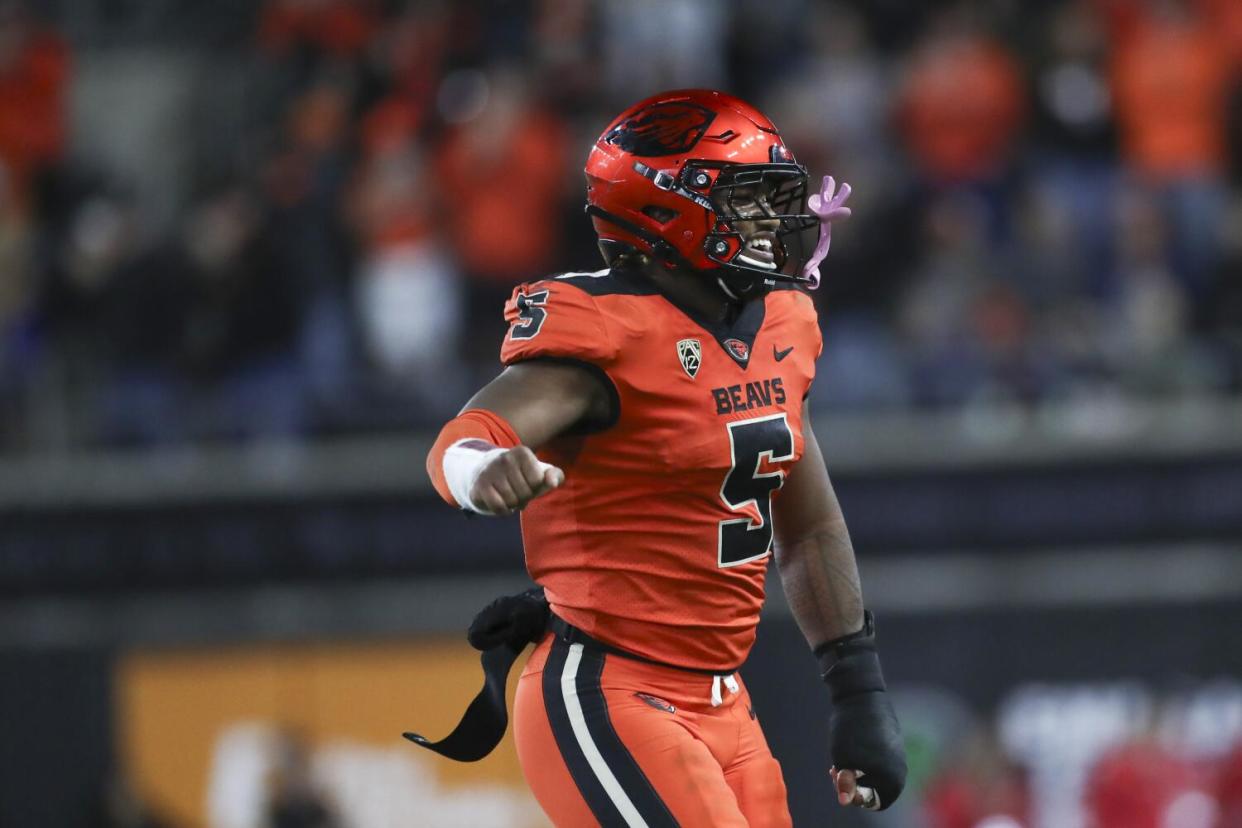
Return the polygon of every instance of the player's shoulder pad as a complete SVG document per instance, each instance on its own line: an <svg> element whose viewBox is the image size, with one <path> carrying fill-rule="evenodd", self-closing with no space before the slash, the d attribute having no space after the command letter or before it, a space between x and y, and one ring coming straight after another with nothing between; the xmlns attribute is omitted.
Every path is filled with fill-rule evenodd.
<svg viewBox="0 0 1242 828"><path fill-rule="evenodd" d="M522 284L515 289L505 307L505 318L509 325L501 350L501 362L507 365L529 359L542 357L580 360L599 365L607 364L615 357L617 349L604 318L596 303L593 279L608 279L606 270L597 274L573 273Z"/></svg>

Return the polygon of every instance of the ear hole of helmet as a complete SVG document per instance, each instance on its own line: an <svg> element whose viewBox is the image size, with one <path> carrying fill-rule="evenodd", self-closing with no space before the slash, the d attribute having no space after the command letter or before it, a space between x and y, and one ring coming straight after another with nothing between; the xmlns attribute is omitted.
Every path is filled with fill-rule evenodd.
<svg viewBox="0 0 1242 828"><path fill-rule="evenodd" d="M679 213L669 208L656 205L648 205L642 208L643 213L658 223L662 225L669 223L678 217Z"/></svg>

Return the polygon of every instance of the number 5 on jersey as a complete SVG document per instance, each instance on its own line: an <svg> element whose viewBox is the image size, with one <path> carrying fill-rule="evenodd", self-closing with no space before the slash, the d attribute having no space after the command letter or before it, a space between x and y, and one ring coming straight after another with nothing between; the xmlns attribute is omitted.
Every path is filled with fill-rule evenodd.
<svg viewBox="0 0 1242 828"><path fill-rule="evenodd" d="M549 292L545 290L533 293L519 293L516 298L516 306L519 319L512 324L509 334L511 340L522 340L532 338L539 333L547 314L544 306L548 298Z"/></svg>
<svg viewBox="0 0 1242 828"><path fill-rule="evenodd" d="M720 498L731 511L740 512L750 505L760 514L758 523L748 516L721 521L718 525L718 566L731 567L762 558L771 552L773 537L771 506L771 494L783 485L785 473L777 468L767 473L759 470L763 462L773 463L790 460L794 457L794 439L784 413L727 423L733 462L721 488Z"/></svg>

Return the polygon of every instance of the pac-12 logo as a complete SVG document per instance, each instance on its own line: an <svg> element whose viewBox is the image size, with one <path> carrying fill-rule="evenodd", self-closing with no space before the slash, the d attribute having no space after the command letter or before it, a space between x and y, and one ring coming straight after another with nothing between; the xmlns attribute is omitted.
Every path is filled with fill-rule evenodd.
<svg viewBox="0 0 1242 828"><path fill-rule="evenodd" d="M699 340L690 338L681 340L677 344L677 354L683 368L690 378L695 378L701 364L701 344Z"/></svg>

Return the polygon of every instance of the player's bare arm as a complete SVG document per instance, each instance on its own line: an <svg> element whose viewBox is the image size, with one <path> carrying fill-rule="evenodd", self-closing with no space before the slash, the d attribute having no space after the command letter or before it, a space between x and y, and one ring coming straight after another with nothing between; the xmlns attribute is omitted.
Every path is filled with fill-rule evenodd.
<svg viewBox="0 0 1242 828"><path fill-rule="evenodd" d="M829 478L821 452L811 426L808 408L804 414L804 455L790 472L780 495L773 504L776 557L782 584L798 625L811 647L857 631L863 626L864 609L860 581L853 548L842 512Z"/></svg>
<svg viewBox="0 0 1242 828"><path fill-rule="evenodd" d="M900 792L907 771L896 720L886 696L874 645L874 633L864 608L856 559L846 524L810 423L809 411L805 411L803 459L790 471L781 495L773 505L776 559L782 584L797 624L825 667L824 679L834 695L833 752L835 765L830 772L841 804L870 808L887 807Z"/></svg>
<svg viewBox="0 0 1242 828"><path fill-rule="evenodd" d="M468 459L478 463L469 492L469 503L480 513L502 516L518 511L533 499L560 486L564 479L563 470L538 461L534 450L583 421L605 421L609 415L610 397L598 378L575 365L536 360L510 366L478 392L466 404L462 412L483 411L496 415L511 427L518 444L510 447L497 445L479 437L480 445L466 444L466 449L479 452Z"/></svg>
<svg viewBox="0 0 1242 828"><path fill-rule="evenodd" d="M461 410L478 408L492 411L509 421L523 445L536 449L583 421L606 421L609 417L610 398L601 382L595 375L575 365L536 360L511 365L476 393Z"/></svg>

